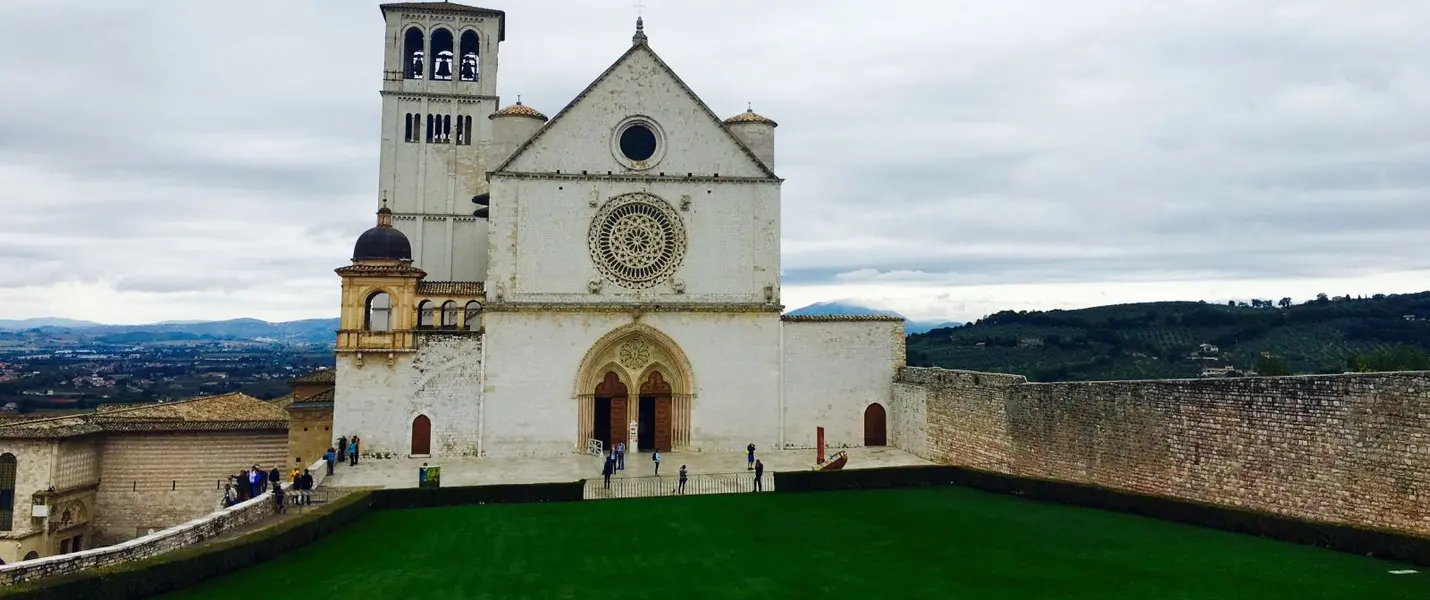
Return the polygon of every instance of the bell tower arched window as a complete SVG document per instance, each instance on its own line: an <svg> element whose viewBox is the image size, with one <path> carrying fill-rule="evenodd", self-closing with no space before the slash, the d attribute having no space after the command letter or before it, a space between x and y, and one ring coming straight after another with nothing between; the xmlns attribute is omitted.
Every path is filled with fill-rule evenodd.
<svg viewBox="0 0 1430 600"><path fill-rule="evenodd" d="M0 458L0 531L11 531L13 527L17 465L17 458L12 453L4 453Z"/></svg>
<svg viewBox="0 0 1430 600"><path fill-rule="evenodd" d="M431 49L432 57L430 78L434 80L449 81L453 79L453 36L449 30L442 28L438 28L431 33Z"/></svg>
<svg viewBox="0 0 1430 600"><path fill-rule="evenodd" d="M480 66L479 61L479 39L476 31L468 30L462 33L459 48L460 63L459 72L461 81L472 82L479 81Z"/></svg>
<svg viewBox="0 0 1430 600"><path fill-rule="evenodd" d="M386 292L375 292L368 297L365 308L365 319L364 328L369 331L389 331L391 327L391 298Z"/></svg>
<svg viewBox="0 0 1430 600"><path fill-rule="evenodd" d="M419 28L414 26L407 29L404 38L404 50L403 55L405 79L422 79L425 73L424 52L424 39L423 32Z"/></svg>

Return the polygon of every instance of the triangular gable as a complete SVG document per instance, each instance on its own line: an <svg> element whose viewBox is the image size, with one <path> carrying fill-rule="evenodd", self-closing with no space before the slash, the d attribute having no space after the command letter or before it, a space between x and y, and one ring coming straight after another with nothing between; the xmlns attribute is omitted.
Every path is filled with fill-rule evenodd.
<svg viewBox="0 0 1430 600"><path fill-rule="evenodd" d="M721 132L723 140L727 140L748 162L749 166L763 178L778 179L771 168L761 160L738 138L727 129L722 120L709 107L646 43L642 42L633 45L599 76L549 121L511 154L494 172L514 172L513 166L521 162L526 155L561 125L564 117L568 117L596 90L616 73L618 69L639 54L647 55L659 69L671 78L678 88L698 110L709 124ZM600 142L603 146L608 142L603 138Z"/></svg>

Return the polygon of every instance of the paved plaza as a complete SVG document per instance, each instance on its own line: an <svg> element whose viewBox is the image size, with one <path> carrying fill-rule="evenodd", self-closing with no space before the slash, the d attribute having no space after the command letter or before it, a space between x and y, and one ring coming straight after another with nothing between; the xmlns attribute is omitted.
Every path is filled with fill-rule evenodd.
<svg viewBox="0 0 1430 600"><path fill-rule="evenodd" d="M441 482L444 487L517 483L569 482L581 479L601 480L602 460L593 455L573 455L538 458L480 458L424 459L408 458L362 461L355 467L339 464L334 474L323 482L323 487L362 488L411 488L418 486L418 470L424 464L441 467ZM674 478L683 463L692 476L746 472L746 458L744 452L722 452L706 453L672 452L662 454L661 476ZM850 456L846 469L853 469L933 464L928 461L892 447L870 447L845 450ZM815 462L815 450L788 450L756 453L764 464L767 476L773 472L811 469ZM649 477L655 475L651 453L633 453L626 457L626 468L614 476L620 478Z"/></svg>

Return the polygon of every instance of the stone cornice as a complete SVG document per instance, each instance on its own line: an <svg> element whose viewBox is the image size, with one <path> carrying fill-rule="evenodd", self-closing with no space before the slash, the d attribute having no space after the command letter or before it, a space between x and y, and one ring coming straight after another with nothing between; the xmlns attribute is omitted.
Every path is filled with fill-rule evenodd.
<svg viewBox="0 0 1430 600"><path fill-rule="evenodd" d="M427 92L419 92L395 90L380 90L380 96L387 96L408 97L414 99L419 99L464 100L489 100L495 103L499 101L499 97L492 95L466 94L449 93Z"/></svg>
<svg viewBox="0 0 1430 600"><path fill-rule="evenodd" d="M673 182L769 184L780 185L785 180L778 178L742 177L719 177L708 175L654 175L639 173L586 174L582 173L541 173L488 171L487 180L504 178L517 179L576 181L631 182Z"/></svg>
<svg viewBox="0 0 1430 600"><path fill-rule="evenodd" d="M485 306L486 312L590 312L613 313L678 313L682 312L699 313L779 313L783 311L783 305L762 303L668 302L656 302L635 304L627 303L595 303L589 302L571 303L529 302L488 302Z"/></svg>

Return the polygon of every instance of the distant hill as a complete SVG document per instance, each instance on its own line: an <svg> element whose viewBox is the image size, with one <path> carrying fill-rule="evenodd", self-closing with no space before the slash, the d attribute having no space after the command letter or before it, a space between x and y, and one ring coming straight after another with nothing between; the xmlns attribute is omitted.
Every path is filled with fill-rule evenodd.
<svg viewBox="0 0 1430 600"><path fill-rule="evenodd" d="M338 318L274 322L246 318L203 322L170 322L141 325L106 325L82 321L43 318L7 322L27 325L7 328L4 333L11 336L38 335L49 337L65 337L81 341L117 344L133 344L150 342L211 340L264 341L292 345L330 345L334 343L339 323Z"/></svg>
<svg viewBox="0 0 1430 600"><path fill-rule="evenodd" d="M1399 347L1430 349L1430 292L1351 299L1330 300L1323 297L1298 305L1256 301L1257 306L1208 304L1200 302L1164 302L1116 305L1064 311L999 312L959 328L937 328L908 338L908 364L915 365L1022 374L1038 381L1101 380L1199 377L1204 370L1230 366L1243 371L1254 369L1264 352L1294 373L1337 373L1346 371L1351 357Z"/></svg>
<svg viewBox="0 0 1430 600"><path fill-rule="evenodd" d="M872 315L895 316L905 319L905 327L906 333L920 333L941 327L955 327L962 324L956 322L938 321L913 321L894 311L878 309L841 302L821 302L789 311L785 314L794 315Z"/></svg>
<svg viewBox="0 0 1430 600"><path fill-rule="evenodd" d="M59 318L43 318L35 318L12 320L0 319L0 330L24 330L45 327L87 327L100 326L101 324L96 322Z"/></svg>

